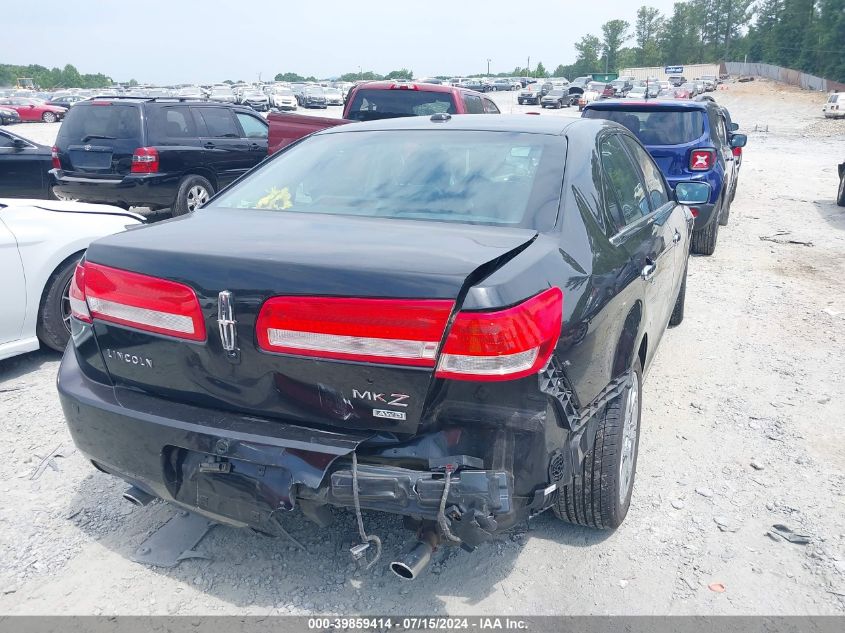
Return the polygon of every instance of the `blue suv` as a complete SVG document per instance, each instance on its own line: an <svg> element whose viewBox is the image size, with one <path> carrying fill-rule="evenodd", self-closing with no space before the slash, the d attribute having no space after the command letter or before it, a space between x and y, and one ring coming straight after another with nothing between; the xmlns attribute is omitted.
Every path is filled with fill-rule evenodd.
<svg viewBox="0 0 845 633"><path fill-rule="evenodd" d="M734 133L735 125L726 121L726 111L709 98L699 101L650 100L646 101L612 100L592 102L585 107L582 117L607 119L623 125L636 135L655 160L672 188L680 181L703 181L711 185L711 197L707 204L697 205L691 208L695 221L690 251L697 254L711 255L715 250L719 226L727 224L732 200L736 191L739 169L732 148L745 146L746 135Z"/></svg>

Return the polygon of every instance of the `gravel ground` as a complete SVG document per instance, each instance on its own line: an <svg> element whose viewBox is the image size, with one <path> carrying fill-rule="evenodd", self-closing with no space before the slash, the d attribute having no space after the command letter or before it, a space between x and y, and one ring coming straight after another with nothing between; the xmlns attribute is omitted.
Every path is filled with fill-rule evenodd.
<svg viewBox="0 0 845 633"><path fill-rule="evenodd" d="M303 553L286 541L218 526L197 546L209 559L185 561L172 570L149 568L129 561L130 553L175 511L161 502L138 508L120 500L126 485L93 469L72 447L53 386L59 355L39 352L0 362L0 432L8 441L7 455L0 467L0 614L307 614L311 613L548 614L842 614L845 610L845 346L845 209L835 206L836 164L845 159L845 122L824 122L820 113L825 96L755 81L715 93L749 133L738 193L715 255L691 260L685 323L667 332L645 385L641 455L631 511L624 525L614 533L596 532L559 523L550 512L474 551L441 551L431 568L413 583L393 579L385 565L411 543L398 518L365 513L366 528L385 540L383 563L363 574L352 566L347 549L357 540L353 514L337 510L334 526L320 531L297 514L286 518L287 529L307 547ZM766 536L773 523L810 536L809 544L794 544ZM56 126L16 125L17 132L49 144ZM537 109L514 106L515 93L495 95L505 112ZM31 477L42 458L57 449L61 456L37 478ZM578 116L575 109L543 113L550 116Z"/></svg>

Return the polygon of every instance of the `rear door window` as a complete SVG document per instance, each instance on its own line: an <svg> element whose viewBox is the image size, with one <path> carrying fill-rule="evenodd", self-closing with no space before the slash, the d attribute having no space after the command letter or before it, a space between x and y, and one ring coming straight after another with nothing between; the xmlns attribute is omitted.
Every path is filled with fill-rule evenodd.
<svg viewBox="0 0 845 633"><path fill-rule="evenodd" d="M468 114L483 114L484 110L481 97L474 95L466 94L468 95L464 95L464 99L466 110Z"/></svg>
<svg viewBox="0 0 845 633"><path fill-rule="evenodd" d="M637 162L644 177L645 184L652 210L656 210L669 202L669 196L660 170L646 150L629 137L620 136L633 158Z"/></svg>
<svg viewBox="0 0 845 633"><path fill-rule="evenodd" d="M268 134L268 128L267 124L257 118L245 113L237 113L236 116L243 130L245 138L267 138Z"/></svg>
<svg viewBox="0 0 845 633"><path fill-rule="evenodd" d="M600 143L603 170L606 176L605 185L605 193L606 203L611 213L612 218L619 229L638 220L651 212L645 186L641 179L639 170L625 149L619 136L614 134L604 138Z"/></svg>
<svg viewBox="0 0 845 633"><path fill-rule="evenodd" d="M500 114L499 108L489 99L483 99L484 111L487 114Z"/></svg>
<svg viewBox="0 0 845 633"><path fill-rule="evenodd" d="M169 106L159 108L153 107L147 109L147 127L151 145L170 143L198 137L195 123L187 106Z"/></svg>
<svg viewBox="0 0 845 633"><path fill-rule="evenodd" d="M228 108L216 108L198 107L193 109L199 116L205 125L208 137L219 138L240 138L240 131L232 114Z"/></svg>
<svg viewBox="0 0 845 633"><path fill-rule="evenodd" d="M615 108L611 109L589 108L585 110L584 118L612 120L626 127L645 145L676 145L690 143L698 139L704 133L704 113L697 109L670 110L662 107L649 110L633 107L629 108Z"/></svg>
<svg viewBox="0 0 845 633"><path fill-rule="evenodd" d="M78 105L68 111L67 115L60 128L57 140L59 144L72 144L87 143L93 140L99 141L118 140L137 140L140 145L141 137L141 131L140 108L136 105L125 104L95 105Z"/></svg>

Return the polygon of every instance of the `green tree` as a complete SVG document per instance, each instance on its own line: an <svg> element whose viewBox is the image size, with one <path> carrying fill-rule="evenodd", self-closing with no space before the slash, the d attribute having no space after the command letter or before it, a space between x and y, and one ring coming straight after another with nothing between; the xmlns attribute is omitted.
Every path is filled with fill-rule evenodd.
<svg viewBox="0 0 845 633"><path fill-rule="evenodd" d="M657 39L664 19L659 10L653 7L643 6L637 10L637 17L634 28L637 47L635 57L637 66L653 66L659 63L660 54Z"/></svg>
<svg viewBox="0 0 845 633"><path fill-rule="evenodd" d="M630 37L629 31L630 25L627 21L619 19L609 21L602 25L603 40L602 41L602 49L604 66L606 72L613 72L619 69L618 58L619 51L622 46Z"/></svg>
<svg viewBox="0 0 845 633"><path fill-rule="evenodd" d="M545 78L550 77L544 66L542 62L538 62L538 63L533 74L534 77L539 78Z"/></svg>
<svg viewBox="0 0 845 633"><path fill-rule="evenodd" d="M589 34L584 36L574 44L577 54L576 60L572 67L572 72L573 77L587 75L599 71L599 58L601 50L601 42L599 38L593 35Z"/></svg>
<svg viewBox="0 0 845 633"><path fill-rule="evenodd" d="M305 77L297 73L291 72L285 72L276 74L274 80L281 82L301 82L305 81Z"/></svg>
<svg viewBox="0 0 845 633"><path fill-rule="evenodd" d="M552 76L557 77L566 77L569 71L569 67L562 65L564 64L559 64L555 69Z"/></svg>
<svg viewBox="0 0 845 633"><path fill-rule="evenodd" d="M403 68L400 70L394 70L388 73L385 77L385 79L392 80L409 80L409 81L413 79L413 71Z"/></svg>

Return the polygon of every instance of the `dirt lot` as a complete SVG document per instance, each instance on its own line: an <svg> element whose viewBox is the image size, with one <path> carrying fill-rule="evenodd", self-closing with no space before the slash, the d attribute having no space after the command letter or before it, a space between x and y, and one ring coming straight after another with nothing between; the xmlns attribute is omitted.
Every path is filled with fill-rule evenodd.
<svg viewBox="0 0 845 633"><path fill-rule="evenodd" d="M600 533L561 524L549 513L473 552L443 551L432 568L414 583L397 581L385 566L411 542L397 519L366 513L367 529L385 540L384 562L366 574L356 571L347 553L356 536L353 514L337 511L335 526L321 532L298 515L287 517L288 530L308 548L303 553L284 541L217 526L198 547L210 559L185 561L170 571L134 564L128 556L175 511L161 502L137 509L119 498L126 485L94 470L72 447L53 386L59 357L42 351L0 363L0 429L8 447L0 469L0 612L21 614L504 613L559 614L843 614L845 606L845 212L834 204L836 164L845 160L845 122L825 122L819 113L825 97L758 81L715 93L749 135L737 197L713 258L695 257L690 266L686 321L667 333L646 383L639 470L631 511L625 524L614 533ZM765 535L774 523L810 536L810 544L794 544ZM53 125L16 126L17 132L50 144ZM58 447L63 455L37 479L30 478L42 458ZM495 95L507 112L515 100L515 93ZM708 589L710 583L723 583L725 592ZM566 110L543 115L577 116Z"/></svg>

